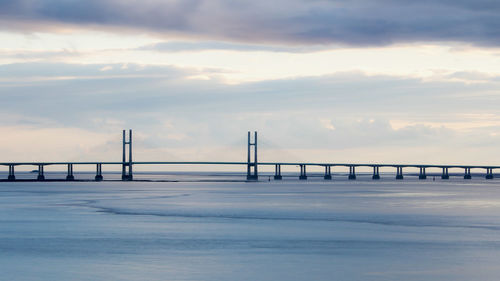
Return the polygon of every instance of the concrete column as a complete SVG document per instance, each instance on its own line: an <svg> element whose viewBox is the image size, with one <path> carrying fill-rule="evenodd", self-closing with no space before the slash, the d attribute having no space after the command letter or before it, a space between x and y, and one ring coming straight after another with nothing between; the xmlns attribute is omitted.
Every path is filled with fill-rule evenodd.
<svg viewBox="0 0 500 281"><path fill-rule="evenodd" d="M129 129L129 163L128 165L129 169L128 176L128 180L131 181L133 180L133 162L132 145L132 131L133 130ZM102 168L101 171L102 173ZM101 176L102 178L102 175Z"/></svg>
<svg viewBox="0 0 500 281"><path fill-rule="evenodd" d="M467 168L466 166L465 170L464 179L472 179L471 174L470 168Z"/></svg>
<svg viewBox="0 0 500 281"><path fill-rule="evenodd" d="M102 171L102 164L97 164L96 167L96 172L95 181L101 181L103 180Z"/></svg>
<svg viewBox="0 0 500 281"><path fill-rule="evenodd" d="M425 180L427 178L426 175L426 167L420 167L419 179L421 180Z"/></svg>
<svg viewBox="0 0 500 281"><path fill-rule="evenodd" d="M126 169L126 132L124 129L122 132L122 180L127 180Z"/></svg>
<svg viewBox="0 0 500 281"><path fill-rule="evenodd" d="M331 170L331 166L325 166L325 172L324 179L327 180L332 180Z"/></svg>
<svg viewBox="0 0 500 281"><path fill-rule="evenodd" d="M274 179L277 180L282 180L281 169L281 165L277 164L276 166L275 164L275 172Z"/></svg>
<svg viewBox="0 0 500 281"><path fill-rule="evenodd" d="M67 175L66 180L69 181L74 181L73 170L73 164L68 164L67 167Z"/></svg>
<svg viewBox="0 0 500 281"><path fill-rule="evenodd" d="M306 165L300 165L300 170L301 168L299 179L302 180L307 180L306 167Z"/></svg>
<svg viewBox="0 0 500 281"><path fill-rule="evenodd" d="M380 178L379 171L379 167L377 166L373 166L373 172L372 179L375 180L379 180Z"/></svg>
<svg viewBox="0 0 500 281"><path fill-rule="evenodd" d="M258 155L257 150L258 152L258 146L257 131L254 131L254 177L257 181L258 177Z"/></svg>
<svg viewBox="0 0 500 281"><path fill-rule="evenodd" d="M38 165L38 173L37 180L39 181L43 181L45 180L44 173L44 165Z"/></svg>
<svg viewBox="0 0 500 281"><path fill-rule="evenodd" d="M123 130L122 153L123 155L122 158L122 180L133 180L133 170L132 143L132 131L130 128L129 133L129 137L127 142L126 137L126 132L127 131ZM126 154L127 148L126 150L126 145L128 145L128 162L127 159ZM128 171L127 173L127 169L128 167Z"/></svg>
<svg viewBox="0 0 500 281"><path fill-rule="evenodd" d="M446 167L441 168L443 169L441 178L443 179L447 179L445 180L449 179L448 168Z"/></svg>
<svg viewBox="0 0 500 281"><path fill-rule="evenodd" d="M494 178L492 170L492 168L487 168L487 173L485 178L488 179L492 179Z"/></svg>
<svg viewBox="0 0 500 281"><path fill-rule="evenodd" d="M401 180L404 179L403 174L403 168L401 167L396 167L397 169L397 173L396 178L397 180Z"/></svg>
<svg viewBox="0 0 500 281"><path fill-rule="evenodd" d="M355 167L356 166L349 166L350 169L348 179L351 180L356 180Z"/></svg>
<svg viewBox="0 0 500 281"><path fill-rule="evenodd" d="M9 170L8 181L15 181L14 165L9 165Z"/></svg>
<svg viewBox="0 0 500 281"><path fill-rule="evenodd" d="M257 151L257 132L254 132L254 141L252 144L251 139L251 135L249 131L248 133L248 141L247 162L247 180L258 180L258 172ZM251 159L251 146L255 147L254 148L254 158L252 163Z"/></svg>

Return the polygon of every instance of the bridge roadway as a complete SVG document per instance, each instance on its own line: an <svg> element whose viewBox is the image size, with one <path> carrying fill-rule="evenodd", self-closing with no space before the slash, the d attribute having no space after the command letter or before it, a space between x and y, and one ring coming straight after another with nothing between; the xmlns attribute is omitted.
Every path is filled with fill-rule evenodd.
<svg viewBox="0 0 500 281"><path fill-rule="evenodd" d="M500 166L482 165L440 165L418 164L393 164L361 163L325 163L303 162L259 162L258 165L271 166L279 165L286 166L318 166L325 167L329 166L334 167L387 167L418 168L423 167L428 168L455 168L488 169L500 169ZM123 165L124 162L111 162L95 161L93 162L0 162L0 166L37 166L41 165L45 166L56 165L95 165L99 164L106 165ZM144 162L132 162L133 165L248 165L248 162L221 162L199 161L154 161ZM129 161L124 163L129 165Z"/></svg>
<svg viewBox="0 0 500 281"><path fill-rule="evenodd" d="M384 167L391 167L396 168L396 179L403 179L403 168L420 168L419 179L426 179L426 168L437 168L442 169L441 179L449 179L448 169L453 168L465 169L464 179L471 179L471 169L482 169L486 170L486 179L493 179L493 169L499 169L500 166L470 165L438 165L416 164L387 164L365 163L319 163L297 162L260 162L256 164L262 166L275 166L275 172L274 179L278 180L282 179L281 172L281 166L300 166L300 179L307 179L306 166L319 166L325 168L324 179L332 179L331 167L349 167L349 179L356 179L356 174L355 169L358 167L369 167L373 168L373 179L380 179L379 168ZM253 162L227 162L193 161L175 161L123 162L103 162L99 161L95 162L6 162L0 163L0 166L9 166L9 175L7 180L15 180L14 166L38 166L38 180L45 180L44 173L44 166L67 165L68 169L68 174L66 180L74 180L73 169L73 165L96 165L96 180L102 180L102 165L122 165L123 167L137 165L240 165L244 166L255 165Z"/></svg>

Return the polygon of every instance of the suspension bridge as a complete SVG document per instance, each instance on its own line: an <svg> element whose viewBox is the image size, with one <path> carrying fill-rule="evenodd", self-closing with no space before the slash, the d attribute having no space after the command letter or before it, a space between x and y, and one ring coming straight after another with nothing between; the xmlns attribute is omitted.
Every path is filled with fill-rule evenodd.
<svg viewBox="0 0 500 281"><path fill-rule="evenodd" d="M21 166L30 166L37 167L37 177L32 180L39 181L46 181L44 170L45 166L67 166L67 170L66 181L75 181L75 177L73 171L74 166L95 166L96 172L95 181L100 181L104 180L102 170L102 166L119 165L123 168L121 178L124 181L134 181L133 167L141 165L199 165L222 166L237 166L246 167L246 179L249 181L259 181L259 166L274 166L274 180L282 180L282 166L288 166L299 167L298 176L299 180L307 180L308 177L307 172L307 167L322 167L324 170L324 180L333 180L332 168L337 167L348 169L348 180L357 180L356 168L370 168L373 170L372 179L377 180L381 179L380 172L380 168L395 168L395 179L400 180L404 179L403 169L412 168L419 170L418 178L422 180L427 179L427 169L438 169L442 170L441 179L450 179L449 169L463 169L463 178L467 180L472 178L471 169L481 169L486 179L494 179L493 170L500 168L500 166L462 165L433 165L411 164L386 164L352 163L323 163L301 162L258 162L258 147L257 132L253 132L253 139L251 132L248 132L247 153L247 162L221 162L187 161L168 161L134 162L132 155L132 129L127 132L123 129L122 148L122 161L112 162L10 162L0 163L0 166L7 166L9 170L7 178L1 181L16 181L15 168Z"/></svg>

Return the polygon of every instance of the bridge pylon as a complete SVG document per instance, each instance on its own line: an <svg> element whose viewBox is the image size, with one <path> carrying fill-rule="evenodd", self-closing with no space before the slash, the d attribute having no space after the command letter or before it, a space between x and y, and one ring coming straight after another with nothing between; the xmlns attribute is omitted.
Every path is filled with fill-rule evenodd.
<svg viewBox="0 0 500 281"><path fill-rule="evenodd" d="M247 169L247 180L258 180L258 173L257 142L257 131L254 132L254 139L252 143L251 138L251 133L252 132L248 131L248 138ZM252 161L251 152L253 146L253 159Z"/></svg>
<svg viewBox="0 0 500 281"><path fill-rule="evenodd" d="M126 139L126 130L123 130L122 149L123 147L122 169L122 180L126 180L130 181L133 180L132 158L132 130L130 129L129 128L128 141ZM126 149L128 144L128 150ZM127 155L127 150L128 152L128 158Z"/></svg>

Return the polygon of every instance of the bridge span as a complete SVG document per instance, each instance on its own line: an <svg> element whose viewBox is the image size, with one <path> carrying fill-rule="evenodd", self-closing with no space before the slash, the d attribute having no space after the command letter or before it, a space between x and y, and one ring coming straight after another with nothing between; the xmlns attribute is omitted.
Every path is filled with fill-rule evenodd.
<svg viewBox="0 0 500 281"><path fill-rule="evenodd" d="M248 134L248 150L246 162L174 161L132 161L132 130L129 130L128 137L125 130L123 130L123 139L122 143L123 153L122 161L110 162L103 162L99 161L91 162L0 162L0 166L8 166L9 170L8 177L2 181L16 181L15 168L19 166L30 166L37 167L37 175L36 180L41 181L45 180L44 168L47 166L67 166L67 175L65 180L70 181L75 181L73 170L73 166L95 166L96 171L95 180L100 181L104 180L102 173L102 166L118 165L122 166L122 180L127 181L133 180L133 166L144 165L197 165L226 166L242 166L247 168L246 180L254 181L259 179L258 166L274 166L274 180L282 180L283 177L281 171L281 166L292 166L301 168L297 178L303 180L307 180L307 167L324 167L324 180L332 180L333 176L332 171L332 167L341 167L349 169L348 180L355 180L357 176L355 168L366 167L373 169L372 179L377 180L381 178L380 173L380 168L395 168L395 178L399 180L404 179L403 169L408 168L414 168L419 169L418 179L425 180L427 177L427 169L438 169L442 171L441 175L441 179L449 179L449 169L464 169L463 179L472 179L471 169L479 169L484 171L484 177L487 179L494 179L493 169L500 169L500 166L478 165L450 165L418 164L395 164L373 163L326 163L304 162L258 162L257 153L257 132L254 132L253 142L249 131Z"/></svg>

